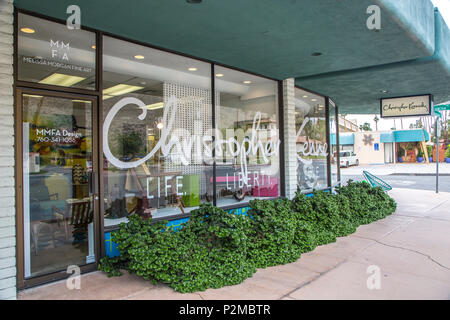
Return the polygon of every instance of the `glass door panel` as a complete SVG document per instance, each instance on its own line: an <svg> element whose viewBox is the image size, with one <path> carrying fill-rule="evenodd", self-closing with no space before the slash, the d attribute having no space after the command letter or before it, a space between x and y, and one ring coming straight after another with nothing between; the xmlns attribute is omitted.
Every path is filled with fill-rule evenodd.
<svg viewBox="0 0 450 320"><path fill-rule="evenodd" d="M70 264L80 266L95 262L94 231L94 196L96 176L94 172L93 131L93 100L75 98L59 97L21 93L22 106L23 200L24 273L25 278L39 276L67 269Z"/></svg>

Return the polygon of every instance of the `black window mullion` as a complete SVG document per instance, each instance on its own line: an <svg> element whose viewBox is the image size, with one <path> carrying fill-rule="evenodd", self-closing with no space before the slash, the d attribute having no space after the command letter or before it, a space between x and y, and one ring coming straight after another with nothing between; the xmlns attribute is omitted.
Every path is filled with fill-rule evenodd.
<svg viewBox="0 0 450 320"><path fill-rule="evenodd" d="M339 120L338 115L339 117L338 107L339 106L335 105L335 110L336 130L336 160L338 180L338 185L341 185L341 179L340 160L340 146L339 127Z"/></svg>
<svg viewBox="0 0 450 320"><path fill-rule="evenodd" d="M327 96L325 104L325 109L326 135L326 139L328 147L327 164L327 177L328 187L330 188L332 187L331 166L331 158L332 148L330 134L329 110L329 99Z"/></svg>
<svg viewBox="0 0 450 320"><path fill-rule="evenodd" d="M280 171L279 169L280 181L280 196L285 198L286 194L286 189L285 166L285 151L284 126L284 107L283 86L282 81L278 81L278 121L278 126L280 143L279 156L279 165Z"/></svg>
<svg viewBox="0 0 450 320"><path fill-rule="evenodd" d="M96 31L96 88L100 95L97 101L98 115L97 133L98 135L98 152L97 156L98 166L98 171L97 176L99 189L98 192L100 199L104 199L105 196L104 191L104 183L103 140L103 101L102 97L103 87L103 33ZM99 201L99 211L98 215L99 219L99 250L98 254L101 258L105 256L105 239L104 216L105 206L104 201Z"/></svg>
<svg viewBox="0 0 450 320"><path fill-rule="evenodd" d="M216 122L216 102L215 81L215 65L211 63L211 85L212 113L212 128L214 133L213 136L212 141L212 145L215 146L215 142L216 138L215 136ZM212 151L213 163L213 205L216 206L217 204L217 200L216 179L216 163L215 152L215 148L214 146Z"/></svg>

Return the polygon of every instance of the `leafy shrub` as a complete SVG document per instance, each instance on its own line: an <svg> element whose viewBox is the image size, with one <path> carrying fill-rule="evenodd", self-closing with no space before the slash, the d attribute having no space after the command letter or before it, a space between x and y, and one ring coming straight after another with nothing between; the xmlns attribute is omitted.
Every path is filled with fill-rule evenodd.
<svg viewBox="0 0 450 320"><path fill-rule="evenodd" d="M337 203L339 219L338 227L336 231L336 237L342 237L354 233L359 225L356 221L353 220L353 209L351 205L350 200L344 195L337 193L332 197Z"/></svg>
<svg viewBox="0 0 450 320"><path fill-rule="evenodd" d="M336 237L340 237L353 233L359 225L382 219L396 210L396 203L380 187L374 188L367 183L349 181L348 185L336 189L336 194L318 191L311 197L298 193L292 201L286 199L250 201L250 209L247 215L235 215L208 204L201 205L199 209L192 211L190 219L175 233L166 221L154 223L150 220L144 220L137 215L131 216L127 224L121 224L118 230L113 232L114 241L118 244L120 256L114 258L104 257L98 267L110 276L120 276L125 269L155 283L159 282L167 284L179 292L192 292L238 284L256 272L256 268L262 268L296 261L302 253L313 250L316 246L336 241Z"/></svg>
<svg viewBox="0 0 450 320"><path fill-rule="evenodd" d="M429 145L426 146L428 155L430 157L434 156L433 155L433 146Z"/></svg>
<svg viewBox="0 0 450 320"><path fill-rule="evenodd" d="M297 225L296 216L292 210L290 201L286 199L272 200L274 201L258 200L254 200L250 201L250 209L249 214L252 218L250 223L250 227L247 231L250 242L249 259L257 268L263 268L280 264L284 264L298 260L301 253L296 246L293 246Z"/></svg>
<svg viewBox="0 0 450 320"><path fill-rule="evenodd" d="M299 221L299 230L298 240L296 244L309 251L313 249L317 246L337 241L336 237L344 236L355 232L357 227L353 220L349 201L345 196L338 194L334 195L328 192L321 191L313 193L314 197L308 197L298 192L292 202L292 210L297 212L297 218Z"/></svg>
<svg viewBox="0 0 450 320"><path fill-rule="evenodd" d="M368 224L372 222L383 218L392 213L396 210L396 202L386 194L381 187L374 188L368 183L364 181L362 182L354 182L350 180L347 185L339 188L337 188L337 193L346 197L349 201L351 212L352 212L351 219L355 224L357 226L364 224Z"/></svg>
<svg viewBox="0 0 450 320"><path fill-rule="evenodd" d="M301 253L312 251L318 244L316 233L316 228L317 220L316 215L313 209L313 204L310 198L301 193L297 193L295 197L291 202L291 210L295 213L297 224L297 226L293 244L298 247Z"/></svg>
<svg viewBox="0 0 450 320"><path fill-rule="evenodd" d="M151 224L151 220L144 220L136 215L131 216L128 224L121 224L120 229L114 232L114 241L118 243L118 248L121 254L118 258L105 258L101 260L100 269L112 275L120 275L119 268L125 268L148 280L165 283L180 292L187 292L202 291L208 288L216 288L240 283L254 273L257 269L247 259L247 251L248 243L245 232L248 228L248 217L229 214L220 208L207 204L191 212L191 217L180 231L174 232L171 227L167 227L167 222Z"/></svg>
<svg viewBox="0 0 450 320"><path fill-rule="evenodd" d="M171 285L175 289L182 292L204 291L208 288L217 288L240 283L257 271L255 267L247 258L249 244L246 233L249 227L250 218L247 216L230 214L222 209L207 204L201 206L199 210L194 210L191 217L179 232L183 238L186 251L182 258L186 261L183 265L178 283Z"/></svg>

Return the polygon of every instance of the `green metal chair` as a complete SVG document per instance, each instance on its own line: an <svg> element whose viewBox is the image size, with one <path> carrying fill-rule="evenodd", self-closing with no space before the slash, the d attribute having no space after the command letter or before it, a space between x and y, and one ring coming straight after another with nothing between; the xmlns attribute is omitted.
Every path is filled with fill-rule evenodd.
<svg viewBox="0 0 450 320"><path fill-rule="evenodd" d="M381 187L384 191L388 191L392 190L392 186L391 186L387 183L381 179L373 175L366 171L363 171L363 174L366 180L374 187Z"/></svg>

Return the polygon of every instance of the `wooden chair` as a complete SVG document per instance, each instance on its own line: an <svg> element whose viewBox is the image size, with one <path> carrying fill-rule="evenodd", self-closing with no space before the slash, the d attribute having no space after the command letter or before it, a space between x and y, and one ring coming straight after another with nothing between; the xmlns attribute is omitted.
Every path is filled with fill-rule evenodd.
<svg viewBox="0 0 450 320"><path fill-rule="evenodd" d="M68 202L65 211L59 209L53 206L53 213L58 224L63 223L65 230L66 240L69 240L69 226L73 226L72 235L75 236L78 234L87 232L87 228L89 224L93 221L93 211L91 207L91 199L84 199L80 200L75 200Z"/></svg>

